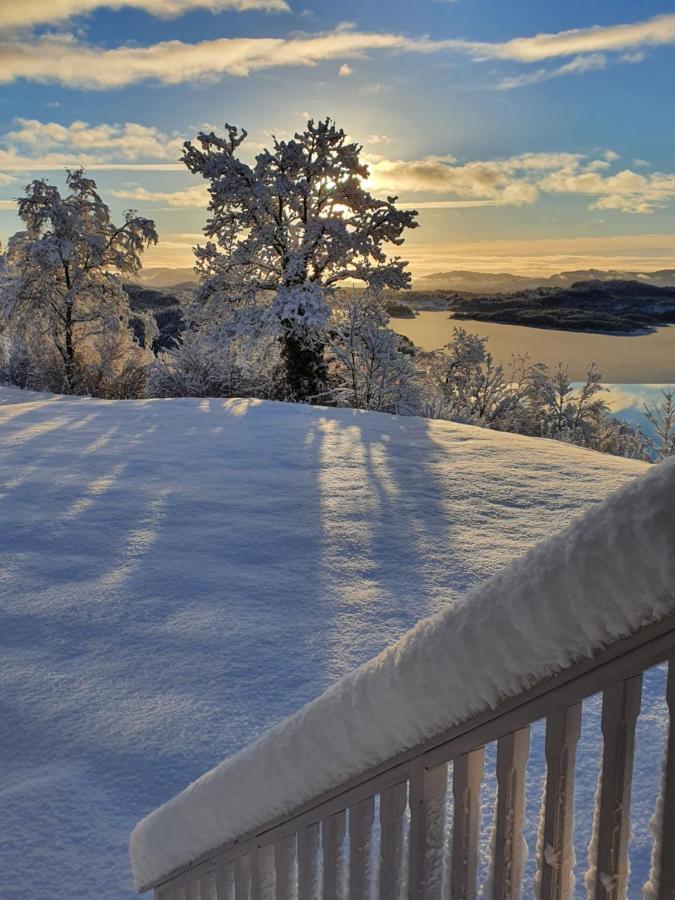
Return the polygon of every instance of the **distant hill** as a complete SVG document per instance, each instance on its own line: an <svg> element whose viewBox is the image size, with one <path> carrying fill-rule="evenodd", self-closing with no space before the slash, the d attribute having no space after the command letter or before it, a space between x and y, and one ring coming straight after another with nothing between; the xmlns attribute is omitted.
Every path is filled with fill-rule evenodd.
<svg viewBox="0 0 675 900"><path fill-rule="evenodd" d="M627 334L650 330L663 325L675 323L675 287L666 287L634 280L594 280L576 282L569 287L555 287L547 286L500 294L466 295L455 294L446 298L446 308L452 310L453 318L574 331L585 331Z"/></svg>
<svg viewBox="0 0 675 900"><path fill-rule="evenodd" d="M198 280L197 276L192 268L149 267L151 268L144 268L138 273L137 278L140 283L146 286L156 288L170 288L183 289L198 284Z"/></svg>
<svg viewBox="0 0 675 900"><path fill-rule="evenodd" d="M635 272L631 271L587 269L583 270L564 271L550 276L525 276L508 273L486 273L467 270L456 270L434 274L414 279L413 290L449 290L462 292L491 293L510 292L542 287L556 287L567 288L578 282L595 281L625 281L638 282L663 287L675 287L675 269L667 269L650 272Z"/></svg>

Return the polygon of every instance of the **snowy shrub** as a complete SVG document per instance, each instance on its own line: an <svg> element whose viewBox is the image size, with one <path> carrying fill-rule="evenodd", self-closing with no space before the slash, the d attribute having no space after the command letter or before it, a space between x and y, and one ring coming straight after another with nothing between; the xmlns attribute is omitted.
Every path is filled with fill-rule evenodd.
<svg viewBox="0 0 675 900"><path fill-rule="evenodd" d="M267 331L256 336L232 334L226 335L189 328L183 334L173 349L160 353L149 369L146 392L149 396L164 397L254 396L273 399L278 393L280 359L278 340Z"/></svg>
<svg viewBox="0 0 675 900"><path fill-rule="evenodd" d="M649 443L646 437L639 428L635 428L623 421L611 416L606 416L601 419L591 431L588 444L589 448L605 453L629 458L649 460Z"/></svg>
<svg viewBox="0 0 675 900"><path fill-rule="evenodd" d="M331 396L339 405L402 414L419 414L423 408L421 376L411 357L400 351L401 338L386 326L389 318L379 298L370 292L351 295L336 311L329 339L332 383Z"/></svg>
<svg viewBox="0 0 675 900"><path fill-rule="evenodd" d="M39 371L25 343L16 333L0 335L0 382L28 389L38 387Z"/></svg>
<svg viewBox="0 0 675 900"><path fill-rule="evenodd" d="M662 398L659 403L644 404L644 412L654 431L654 437L648 439L649 445L659 460L671 456L675 456L675 391L670 388L661 390Z"/></svg>
<svg viewBox="0 0 675 900"><path fill-rule="evenodd" d="M75 369L78 387L82 393L107 399L135 399L144 397L148 366L152 358L152 354L138 345L129 329L118 323L111 323L104 331L81 346L75 361Z"/></svg>
<svg viewBox="0 0 675 900"><path fill-rule="evenodd" d="M38 319L32 326L24 328L21 332L9 331L2 335L0 342L0 381L26 389L41 391L62 392L64 388L63 361L53 345L44 335Z"/></svg>
<svg viewBox="0 0 675 900"><path fill-rule="evenodd" d="M603 386L601 375L594 363L589 366L585 380L579 389L575 391L566 365L560 364L552 374L545 366L539 367L533 378L526 384L523 400L532 415L533 433L586 445L594 429L606 419L609 411L606 402L600 395L608 390Z"/></svg>

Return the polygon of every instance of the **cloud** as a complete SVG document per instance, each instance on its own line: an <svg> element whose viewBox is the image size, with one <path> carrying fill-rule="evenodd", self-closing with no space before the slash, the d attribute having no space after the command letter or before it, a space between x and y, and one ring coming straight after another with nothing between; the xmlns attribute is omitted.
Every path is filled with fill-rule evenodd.
<svg viewBox="0 0 675 900"><path fill-rule="evenodd" d="M521 75L504 78L497 85L498 90L507 90L538 83L571 74L583 74L592 70L604 69L607 64L607 57L603 54L595 54L584 56L578 56L568 63L553 69L539 69L534 72L525 73Z"/></svg>
<svg viewBox="0 0 675 900"><path fill-rule="evenodd" d="M353 75L353 70L347 63L343 63L340 67L339 72L340 77L347 77Z"/></svg>
<svg viewBox="0 0 675 900"><path fill-rule="evenodd" d="M66 125L55 122L42 122L36 119L15 119L14 126L0 141L0 171L45 171L81 165L91 170L184 170L184 166L179 162L182 140L177 134L167 135L156 128L135 123L93 125L79 120Z"/></svg>
<svg viewBox="0 0 675 900"><path fill-rule="evenodd" d="M16 127L5 136L10 145L21 145L25 148L47 150L68 148L72 152L88 152L105 150L107 154L126 160L137 160L145 157L178 160L183 140L177 135L169 136L152 127L136 123L91 125L83 121L75 121L66 126L55 122L45 123L35 119L18 118L15 122Z"/></svg>
<svg viewBox="0 0 675 900"><path fill-rule="evenodd" d="M550 173L539 185L541 190L551 193L577 194L597 197L588 208L597 210L613 210L626 213L644 214L651 213L666 206L675 199L675 175L657 172L646 175L627 169L611 174L606 174L593 170L579 171L569 170Z"/></svg>
<svg viewBox="0 0 675 900"><path fill-rule="evenodd" d="M444 201L435 201L426 208L490 205L523 205L535 202L539 193L536 176L547 171L565 169L576 166L580 157L573 154L528 153L506 159L467 162L460 164L453 156L430 156L417 160L393 160L382 158L372 158L370 170L369 185L379 192L423 192L454 195Z"/></svg>
<svg viewBox="0 0 675 900"><path fill-rule="evenodd" d="M396 139L383 134L369 134L366 139L366 143L373 146L378 145L389 145L395 142Z"/></svg>
<svg viewBox="0 0 675 900"><path fill-rule="evenodd" d="M369 51L411 52L429 54L445 51L465 54L476 60L500 60L531 64L568 56L574 58L556 69L537 71L526 80L512 80L511 87L597 68L605 64L605 55L611 53L637 54L641 48L675 43L675 14L668 14L632 24L594 27L491 43L455 39L435 40L425 37L412 38L392 33L360 32L348 22L329 32L285 38L219 38L192 43L174 40L147 46L123 46L107 49L82 42L72 33L54 33L11 39L7 36L0 42L0 82L9 83L18 79L57 83L71 87L98 89L118 88L146 80L167 84L198 81L214 81L226 75L242 77L257 71L284 66L313 66L327 60L359 58ZM168 13L198 4L220 9L227 0L129 0L135 5ZM20 17L25 26L24 4L2 4L5 16ZM376 83L362 87L362 93L381 93L387 85ZM29 0L41 7L63 9L65 0L48 4L42 0ZM245 0L232 0L229 8L244 8ZM10 7L21 12L6 12Z"/></svg>
<svg viewBox="0 0 675 900"><path fill-rule="evenodd" d="M427 210L470 208L492 207L506 205L510 205L509 203L496 200L470 200L447 200L431 201L409 202L400 202L396 205L404 209Z"/></svg>
<svg viewBox="0 0 675 900"><path fill-rule="evenodd" d="M545 33L529 37L518 37L505 42L497 43L462 41L444 41L447 47L467 52L475 58L505 59L526 63L536 63L560 57L600 53L628 51L634 48L675 44L675 14L670 13L657 16L641 22L608 26L594 26L583 29L575 29L554 33Z"/></svg>
<svg viewBox="0 0 675 900"><path fill-rule="evenodd" d="M137 201L144 205L150 204L167 206L171 208L205 208L209 201L209 194L205 185L198 184L176 192L150 191L140 186L136 186L126 189L111 191L112 195L118 198Z"/></svg>
<svg viewBox="0 0 675 900"><path fill-rule="evenodd" d="M359 89L359 93L365 95L371 95L375 96L389 90L389 86L379 82L369 83L364 85Z"/></svg>
<svg viewBox="0 0 675 900"><path fill-rule="evenodd" d="M371 171L366 185L378 195L403 194L403 207L425 210L519 206L534 204L542 195L570 195L590 198L590 210L610 210L622 213L647 214L662 208L675 200L675 175L657 172L647 174L627 169L611 172L612 165L620 158L614 151L607 150L592 158L572 153L526 153L503 159L460 162L451 155L433 155L411 160L392 159L379 155L363 155ZM113 192L115 196L148 204L158 204L170 208L205 207L208 201L208 193L202 184L173 191L151 191L139 185Z"/></svg>
<svg viewBox="0 0 675 900"><path fill-rule="evenodd" d="M528 37L519 37L503 42L488 42L457 40L437 42L434 49L440 49L440 43L447 49L466 54L476 61L494 60L509 61L530 65L572 56L569 62L552 69L540 68L533 72L507 77L497 83L497 89L506 90L542 82L572 74L580 75L589 71L605 68L610 60L609 54L616 55L621 62L635 64L645 60L645 48L675 44L675 14L669 13L634 23L566 30L558 33L544 33Z"/></svg>
<svg viewBox="0 0 675 900"><path fill-rule="evenodd" d="M633 53L627 53L620 56L620 61L631 64L637 64L642 62L646 59L646 54L642 51L637 51Z"/></svg>
<svg viewBox="0 0 675 900"><path fill-rule="evenodd" d="M285 0L20 0L20 2L5 2L0 4L0 30L21 29L31 26L62 21L74 16L86 14L103 7L110 9L133 8L142 10L154 16L167 17L175 17L195 9L207 9L214 13L229 10L242 12L247 10L288 11L289 7Z"/></svg>
<svg viewBox="0 0 675 900"><path fill-rule="evenodd" d="M612 173L608 171L620 157L614 151L608 150L592 159L579 154L565 153L527 153L504 159L471 161L460 163L452 156L429 156L416 160L395 160L374 156L368 158L370 169L369 186L378 193L411 193L447 195L442 199L411 201L404 205L421 209L466 208L485 206L517 206L535 203L541 194L578 195L593 198L589 210L612 210L624 213L643 214L652 213L675 201L675 174L657 172L646 174L627 169Z"/></svg>
<svg viewBox="0 0 675 900"><path fill-rule="evenodd" d="M73 34L50 34L35 38L0 41L0 82L8 83L21 78L41 82L54 82L72 87L107 89L124 87L145 80L169 84L198 81L213 81L225 75L243 77L253 72L280 66L315 66L321 61L360 55L369 50L384 49L409 49L411 42L398 35L359 32L339 28L334 31L316 35L288 38L222 38L189 44L178 40L168 41L145 47L122 47L107 49L81 43Z"/></svg>
<svg viewBox="0 0 675 900"><path fill-rule="evenodd" d="M675 173L637 171L640 161L617 171L619 154L608 149L598 151L592 156L567 152L534 152L498 159L459 161L450 154L429 155L418 159L397 159L371 153L363 155L370 168L368 187L379 194L404 194L404 205L425 210L442 209L533 205L542 195L573 195L589 198L589 209L636 214L651 214L675 201ZM82 165L91 171L186 171L179 159L184 136L165 133L154 127L133 123L93 125L79 120L66 124L19 118L0 141L0 187L16 179L11 173L47 171ZM140 184L115 191L116 197L173 208L204 208L209 198L204 186L192 186L172 191L151 191ZM387 146L393 139L375 134L369 135L367 144ZM262 150L262 145L246 142L247 151Z"/></svg>

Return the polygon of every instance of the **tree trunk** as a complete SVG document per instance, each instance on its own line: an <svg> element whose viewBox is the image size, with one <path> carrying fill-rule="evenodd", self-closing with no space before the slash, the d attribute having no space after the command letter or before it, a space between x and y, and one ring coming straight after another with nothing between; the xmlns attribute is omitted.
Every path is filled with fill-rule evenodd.
<svg viewBox="0 0 675 900"><path fill-rule="evenodd" d="M287 386L292 400L300 402L314 402L325 387L327 375L324 353L325 345L308 334L285 325L281 338L281 354L285 364Z"/></svg>
<svg viewBox="0 0 675 900"><path fill-rule="evenodd" d="M66 308L65 321L64 325L65 333L65 367L64 378L66 393L73 393L75 386L75 360L73 334L73 311L72 302L68 302Z"/></svg>
<svg viewBox="0 0 675 900"><path fill-rule="evenodd" d="M299 326L297 322L282 320L281 355L285 365L286 385L290 395L289 399L298 402L315 402L319 394L325 389L327 374L324 356L325 344L317 336L305 327ZM283 283L286 290L308 283L307 270L305 266L289 275L289 260L285 257Z"/></svg>

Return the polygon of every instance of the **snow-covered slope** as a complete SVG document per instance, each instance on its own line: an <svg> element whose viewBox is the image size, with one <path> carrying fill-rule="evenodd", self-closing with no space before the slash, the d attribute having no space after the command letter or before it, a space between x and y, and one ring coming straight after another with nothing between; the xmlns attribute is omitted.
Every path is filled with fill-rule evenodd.
<svg viewBox="0 0 675 900"><path fill-rule="evenodd" d="M50 397L2 388L0 398L0 896L3 900L134 897L127 859L127 835L136 821L211 767L318 694L345 672L375 654L415 623L553 532L647 467L543 440L533 440L440 422L249 401L187 400L111 402Z"/></svg>

